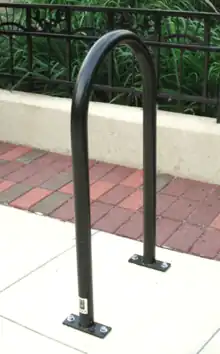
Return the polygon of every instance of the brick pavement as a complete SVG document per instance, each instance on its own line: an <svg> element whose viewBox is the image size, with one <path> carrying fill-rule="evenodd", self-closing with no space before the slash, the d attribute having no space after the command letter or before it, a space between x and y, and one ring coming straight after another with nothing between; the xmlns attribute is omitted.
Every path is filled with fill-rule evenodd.
<svg viewBox="0 0 220 354"><path fill-rule="evenodd" d="M214 259L220 260L220 186L160 174L157 178L157 245ZM43 214L66 221L74 221L74 187L72 183L71 159L70 157L6 143L0 142L0 203L22 209ZM142 191L143 175L142 171L100 162L90 161L90 179L92 227L97 229L138 240L143 240L143 210Z"/></svg>

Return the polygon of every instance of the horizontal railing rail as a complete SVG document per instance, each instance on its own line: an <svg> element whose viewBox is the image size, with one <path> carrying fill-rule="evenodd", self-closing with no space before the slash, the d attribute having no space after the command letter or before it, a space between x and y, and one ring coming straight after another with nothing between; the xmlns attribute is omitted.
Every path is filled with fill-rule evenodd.
<svg viewBox="0 0 220 354"><path fill-rule="evenodd" d="M176 112L187 113L217 118L218 123L220 119L220 69L219 65L220 41L220 13L167 11L130 8L116 8L110 7L32 4L0 3L0 40L1 50L0 73L0 84L1 88L48 94L63 97L70 97L83 59L93 44L103 35L113 30L122 29L130 30L140 37L152 54L156 70L157 100L159 108ZM128 47L117 48L110 53L100 69L93 87L94 91L92 99L97 101L136 106L142 106L142 84L137 61Z"/></svg>

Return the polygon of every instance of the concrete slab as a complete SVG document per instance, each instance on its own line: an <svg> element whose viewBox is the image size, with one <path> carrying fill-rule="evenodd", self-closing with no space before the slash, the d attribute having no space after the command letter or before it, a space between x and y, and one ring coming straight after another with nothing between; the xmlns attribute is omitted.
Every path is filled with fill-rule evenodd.
<svg viewBox="0 0 220 354"><path fill-rule="evenodd" d="M219 354L220 350L220 327L212 336L207 342L201 349L198 354Z"/></svg>
<svg viewBox="0 0 220 354"><path fill-rule="evenodd" d="M1 353L7 354L16 353L28 353L37 354L42 353L65 354L82 354L82 352L61 344L61 343L50 339L19 325L5 319L3 321L2 319L0 349Z"/></svg>
<svg viewBox="0 0 220 354"><path fill-rule="evenodd" d="M128 263L128 258L134 253L142 253L142 243L99 232L93 236L93 261L95 312L95 319L99 322L112 327L112 332L104 339L98 339L62 325L62 321L71 312L78 313L77 277L76 270L76 256L74 248L50 262L0 294L0 315L5 317L45 336L76 349L91 354L130 353L171 354L196 354L200 352L204 345L220 327L220 308L219 304L220 292L219 276L220 272L220 263L163 249L157 249L158 259L172 263L171 269L165 274ZM66 232L66 228L63 224L63 236ZM21 342L19 349L22 350L23 346Z"/></svg>
<svg viewBox="0 0 220 354"><path fill-rule="evenodd" d="M0 235L0 292L38 267L70 248L75 244L75 226L70 223L65 223L65 234L63 234L64 229L63 228L64 222L46 217L29 213L28 212L1 205L0 208L1 230Z"/></svg>

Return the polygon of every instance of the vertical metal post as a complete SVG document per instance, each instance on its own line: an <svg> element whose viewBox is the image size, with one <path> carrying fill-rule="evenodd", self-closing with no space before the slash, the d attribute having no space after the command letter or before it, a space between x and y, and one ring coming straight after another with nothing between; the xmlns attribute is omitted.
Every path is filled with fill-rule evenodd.
<svg viewBox="0 0 220 354"><path fill-rule="evenodd" d="M79 315L75 315L71 314L64 322L64 324L71 327L96 336L103 338L110 332L111 328L101 324L94 322L93 303L92 268L91 241L90 204L89 175L88 150L88 137L87 130L89 101L92 89L92 82L97 70L105 57L117 44L121 43L129 45L132 49L138 60L143 80L143 155L144 177L144 256L135 255L128 261L144 266L165 271L164 263L155 260L156 216L156 77L153 62L150 53L139 37L127 30L116 30L106 34L97 41L90 50L85 59L82 65L76 82L72 100L71 121L71 137L73 164L73 171L75 190L75 211L76 233L77 267L78 273ZM166 262L167 268L170 266Z"/></svg>

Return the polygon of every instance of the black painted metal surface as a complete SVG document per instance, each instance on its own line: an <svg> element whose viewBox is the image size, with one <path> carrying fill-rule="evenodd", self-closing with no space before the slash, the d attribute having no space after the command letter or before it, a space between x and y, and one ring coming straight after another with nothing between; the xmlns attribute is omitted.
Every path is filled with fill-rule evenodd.
<svg viewBox="0 0 220 354"><path fill-rule="evenodd" d="M130 31L124 30L116 30L105 35L96 42L87 55L84 61L78 76L73 94L71 116L71 136L75 193L75 212L76 234L77 263L78 275L79 303L79 316L77 328L84 328L94 327L93 299L92 270L91 232L90 215L89 165L88 154L88 111L89 101L92 89L92 83L95 75L101 63L108 53L118 44L126 44L131 47L139 63L143 84L143 93L145 98L143 101L143 151L144 185L143 191L144 197L144 255L138 258L142 265L152 268L157 269L157 265L161 263L155 260L156 226L156 76L151 55L149 51L140 38ZM75 324L68 324L76 329ZM67 326L69 321L64 322ZM133 255L132 260L135 260Z"/></svg>

